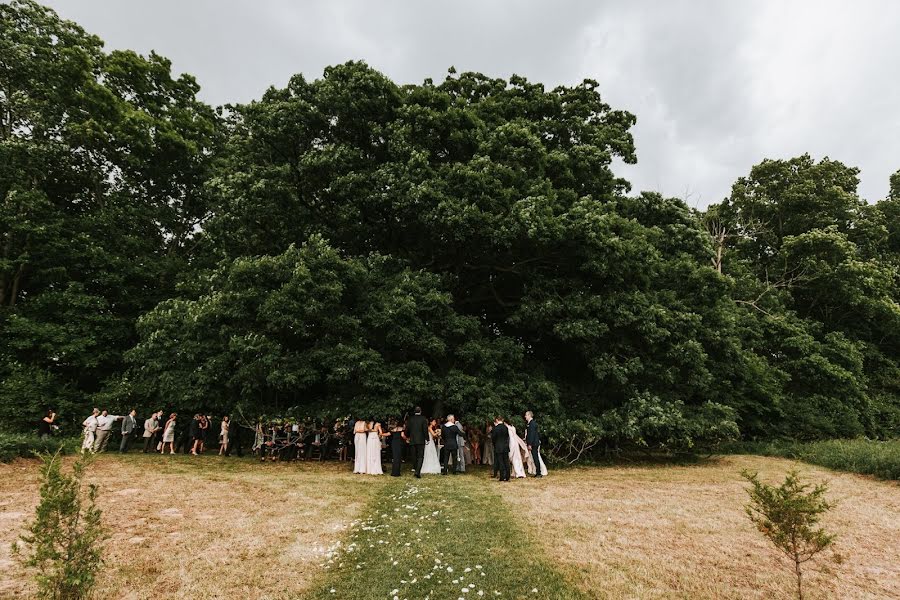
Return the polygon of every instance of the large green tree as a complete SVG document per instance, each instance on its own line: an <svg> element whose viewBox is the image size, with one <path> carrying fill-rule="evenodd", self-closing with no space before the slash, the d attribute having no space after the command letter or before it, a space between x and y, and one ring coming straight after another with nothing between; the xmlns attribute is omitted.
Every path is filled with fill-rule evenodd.
<svg viewBox="0 0 900 600"><path fill-rule="evenodd" d="M173 293L175 283L186 271L198 227L210 213L204 187L219 132L218 119L212 109L195 99L199 87L191 77L172 78L169 61L157 55L142 57L128 51L103 52L102 41L36 3L20 0L0 6L0 387L2 422L16 428L35 422L43 408L53 405L74 422L78 411L122 372L122 353L135 342L134 322L139 315Z"/></svg>

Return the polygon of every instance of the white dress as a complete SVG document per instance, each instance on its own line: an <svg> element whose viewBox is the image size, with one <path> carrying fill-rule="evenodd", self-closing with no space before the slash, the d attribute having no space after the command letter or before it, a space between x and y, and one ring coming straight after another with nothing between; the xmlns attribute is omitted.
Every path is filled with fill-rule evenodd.
<svg viewBox="0 0 900 600"><path fill-rule="evenodd" d="M425 444L423 465L421 471L424 474L440 474L441 470L437 445L434 437L429 434L430 443Z"/></svg>
<svg viewBox="0 0 900 600"><path fill-rule="evenodd" d="M95 439L95 434L97 427L97 419L93 416L88 416L83 423L84 429L84 438L82 446L82 450L88 450L92 449Z"/></svg>
<svg viewBox="0 0 900 600"><path fill-rule="evenodd" d="M522 455L523 450L527 450L527 446L523 440L517 435L515 426L507 424L509 430L510 442L510 459L512 463L512 476L516 478L525 478L526 476Z"/></svg>
<svg viewBox="0 0 900 600"><path fill-rule="evenodd" d="M531 452L526 452L527 464L527 473L530 475L536 475L534 460ZM547 476L548 472L542 457L540 453L540 449L538 447L538 457L540 462L541 472L542 476ZM527 444L526 447L527 450Z"/></svg>
<svg viewBox="0 0 900 600"><path fill-rule="evenodd" d="M367 455L366 466L366 473L373 475L383 475L381 456L381 442L379 434L375 431L370 431L366 443L366 451Z"/></svg>
<svg viewBox="0 0 900 600"><path fill-rule="evenodd" d="M366 447L367 435L365 432L358 432L355 426L354 442L355 456L353 473L365 474L367 471L366 467L367 459Z"/></svg>

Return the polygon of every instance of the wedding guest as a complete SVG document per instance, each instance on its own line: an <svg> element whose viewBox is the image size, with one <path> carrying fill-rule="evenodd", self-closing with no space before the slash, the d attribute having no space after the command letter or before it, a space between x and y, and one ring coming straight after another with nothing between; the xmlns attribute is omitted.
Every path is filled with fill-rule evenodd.
<svg viewBox="0 0 900 600"><path fill-rule="evenodd" d="M368 427L366 422L360 419L355 422L354 427L354 469L353 473L362 474L367 474L367 441Z"/></svg>
<svg viewBox="0 0 900 600"><path fill-rule="evenodd" d="M401 476L402 455L406 440L405 430L403 425L394 419L389 425L389 441L392 457L392 465L391 476L397 477Z"/></svg>
<svg viewBox="0 0 900 600"><path fill-rule="evenodd" d="M417 406L414 409L414 415L407 420L404 435L410 444L412 452L412 458L414 473L416 478L421 478L422 469L425 457L426 445L430 440L428 424L426 419L422 414L422 408ZM397 475L399 475L399 466L396 467ZM394 440L392 437L392 444Z"/></svg>
<svg viewBox="0 0 900 600"><path fill-rule="evenodd" d="M136 410L132 409L122 420L121 433L122 438L120 443L119 452L122 453L127 453L129 449L131 439L137 426L136 414Z"/></svg>
<svg viewBox="0 0 900 600"><path fill-rule="evenodd" d="M93 452L93 448L95 441L96 433L98 425L98 417L100 413L99 408L94 408L91 415L84 420L82 424L84 429L83 431L84 435L82 446L82 452L90 451Z"/></svg>
<svg viewBox="0 0 900 600"><path fill-rule="evenodd" d="M229 442L224 456L230 456L233 449L238 457L243 457L243 448L242 444L243 438L240 424L237 422L229 422Z"/></svg>
<svg viewBox="0 0 900 600"><path fill-rule="evenodd" d="M219 455L227 455L227 451L229 442L229 432L230 428L229 417L224 415L220 427L219 444L220 442Z"/></svg>
<svg viewBox="0 0 900 600"><path fill-rule="evenodd" d="M192 444L190 453L193 455L198 455L197 449L201 447L202 442L201 419L201 414L195 414L189 425L189 434Z"/></svg>
<svg viewBox="0 0 900 600"><path fill-rule="evenodd" d="M456 425L455 415L449 414L441 430L441 435L444 445L441 452L441 470L443 475L457 472L459 459L459 451L458 440L462 433Z"/></svg>
<svg viewBox="0 0 900 600"><path fill-rule="evenodd" d="M510 479L509 462L510 440L510 432L501 417L495 417L494 424L491 434L494 450L494 464L498 471L499 482L508 482Z"/></svg>
<svg viewBox="0 0 900 600"><path fill-rule="evenodd" d="M479 428L470 428L470 436L469 441L470 441L471 463L478 465L482 464L481 446L482 432Z"/></svg>
<svg viewBox="0 0 900 600"><path fill-rule="evenodd" d="M145 420L143 427L143 432L142 436L144 440L144 444L143 453L148 453L153 446L153 442L156 436L156 433L159 428L159 424L160 412L158 411L151 414L150 417Z"/></svg>
<svg viewBox="0 0 900 600"><path fill-rule="evenodd" d="M485 431L483 446L481 454L483 464L492 466L494 471L492 477L496 477L496 467L493 459L494 457L494 453L493 442L490 435L492 428L492 424L489 423L486 428Z"/></svg>
<svg viewBox="0 0 900 600"><path fill-rule="evenodd" d="M463 427L461 421L456 421L455 424L458 431L457 436L457 459L456 472L460 473L465 472L465 467L467 464L466 456L467 444Z"/></svg>
<svg viewBox="0 0 900 600"><path fill-rule="evenodd" d="M96 437L93 448L94 452L105 452L113 424L117 421L123 419L123 416L111 415L104 409L97 418L98 423L97 428Z"/></svg>
<svg viewBox="0 0 900 600"><path fill-rule="evenodd" d="M177 417L177 413L171 413L170 416L163 429L161 453L164 454L166 445L169 444L170 455L175 455L175 450L174 445Z"/></svg>
<svg viewBox="0 0 900 600"><path fill-rule="evenodd" d="M56 414L53 410L48 410L46 414L39 422L39 436L43 441L50 437Z"/></svg>
<svg viewBox="0 0 900 600"><path fill-rule="evenodd" d="M156 451L161 450L162 443L163 431L166 420L164 416L164 411L161 409L157 411L157 426L152 439L151 448Z"/></svg>

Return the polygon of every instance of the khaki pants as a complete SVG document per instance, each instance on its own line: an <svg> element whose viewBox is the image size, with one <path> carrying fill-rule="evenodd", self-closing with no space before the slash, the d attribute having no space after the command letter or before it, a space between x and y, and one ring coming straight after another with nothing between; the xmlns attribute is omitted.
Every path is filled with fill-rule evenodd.
<svg viewBox="0 0 900 600"><path fill-rule="evenodd" d="M98 430L96 433L96 437L93 448L94 452L104 452L108 443L110 434L110 430Z"/></svg>

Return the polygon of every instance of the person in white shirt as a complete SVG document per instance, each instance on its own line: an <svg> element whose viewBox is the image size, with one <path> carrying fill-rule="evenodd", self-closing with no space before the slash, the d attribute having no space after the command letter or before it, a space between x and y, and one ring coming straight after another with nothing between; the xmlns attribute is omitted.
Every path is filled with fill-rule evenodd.
<svg viewBox="0 0 900 600"><path fill-rule="evenodd" d="M94 408L91 415L83 421L84 437L82 447L82 452L91 451L93 452L93 447L95 440L98 423L98 416L100 412L98 408Z"/></svg>
<svg viewBox="0 0 900 600"><path fill-rule="evenodd" d="M104 409L97 418L97 425L96 438L93 447L93 452L104 452L108 443L111 430L114 423L119 420L123 419L123 416L111 415Z"/></svg>

